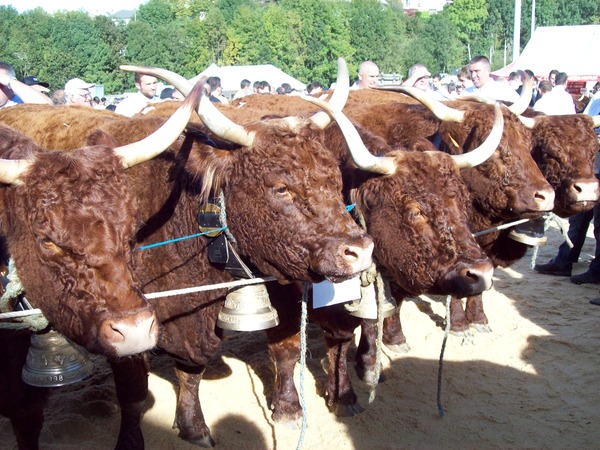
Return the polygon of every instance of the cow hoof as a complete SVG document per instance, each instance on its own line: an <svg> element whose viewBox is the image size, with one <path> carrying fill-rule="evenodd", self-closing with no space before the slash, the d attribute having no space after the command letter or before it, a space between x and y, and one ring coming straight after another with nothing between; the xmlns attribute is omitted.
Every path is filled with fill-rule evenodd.
<svg viewBox="0 0 600 450"><path fill-rule="evenodd" d="M352 417L361 414L364 410L361 404L357 402L351 405L345 404L335 404L330 406L330 410L338 417Z"/></svg>
<svg viewBox="0 0 600 450"><path fill-rule="evenodd" d="M212 437L211 438L210 434L204 437L187 437L183 436L180 432L179 437L182 439L193 444L203 448L214 448L216 444Z"/></svg>
<svg viewBox="0 0 600 450"><path fill-rule="evenodd" d="M376 381L375 374L375 370L369 369L371 370L366 370L357 365L356 372L360 380L369 385L372 385L385 382L386 378L382 370L380 373L378 381Z"/></svg>
<svg viewBox="0 0 600 450"><path fill-rule="evenodd" d="M491 327L487 324L477 323L472 323L471 326L474 329L478 332L481 333L491 333L492 331Z"/></svg>
<svg viewBox="0 0 600 450"><path fill-rule="evenodd" d="M401 354L405 354L409 352L410 351L410 347L407 343L403 343L401 344L384 344L386 348L390 351L394 353Z"/></svg>
<svg viewBox="0 0 600 450"><path fill-rule="evenodd" d="M297 418L299 419L282 419L274 420L277 424L277 425L290 430L297 430L301 429L302 423L302 418Z"/></svg>

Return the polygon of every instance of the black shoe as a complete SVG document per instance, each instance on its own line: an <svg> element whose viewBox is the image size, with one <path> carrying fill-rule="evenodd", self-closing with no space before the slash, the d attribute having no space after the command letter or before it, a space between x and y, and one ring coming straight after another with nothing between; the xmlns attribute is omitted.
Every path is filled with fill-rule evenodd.
<svg viewBox="0 0 600 450"><path fill-rule="evenodd" d="M570 277L572 273L572 265L570 264L566 265L562 265L556 264L552 259L549 263L545 264L536 264L533 269L540 273L549 275Z"/></svg>
<svg viewBox="0 0 600 450"><path fill-rule="evenodd" d="M589 301L591 304L600 306L600 298L594 298Z"/></svg>
<svg viewBox="0 0 600 450"><path fill-rule="evenodd" d="M527 245L536 246L542 246L546 244L548 238L545 236L544 223L544 218L538 218L515 226L509 233L509 238Z"/></svg>
<svg viewBox="0 0 600 450"><path fill-rule="evenodd" d="M581 274L575 275L570 277L571 282L579 285L584 284L600 284L600 275L588 271Z"/></svg>

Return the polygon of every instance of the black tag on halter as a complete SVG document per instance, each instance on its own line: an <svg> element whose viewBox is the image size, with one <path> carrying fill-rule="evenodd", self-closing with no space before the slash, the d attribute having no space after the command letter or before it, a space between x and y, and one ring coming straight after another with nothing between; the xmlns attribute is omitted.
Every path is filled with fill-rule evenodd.
<svg viewBox="0 0 600 450"><path fill-rule="evenodd" d="M208 203L199 207L198 218L198 223L200 231L206 234L207 237L214 237L218 236L223 232L219 229L223 228L220 221L220 209L216 204Z"/></svg>

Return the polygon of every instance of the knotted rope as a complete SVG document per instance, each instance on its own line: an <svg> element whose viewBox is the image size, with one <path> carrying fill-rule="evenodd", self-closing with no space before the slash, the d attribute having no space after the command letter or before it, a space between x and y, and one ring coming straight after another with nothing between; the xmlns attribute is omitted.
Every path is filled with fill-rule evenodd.
<svg viewBox="0 0 600 450"><path fill-rule="evenodd" d="M447 296L446 303L446 323L445 332L443 340L439 359L438 370L437 398L438 411L441 418L445 415L444 410L441 400L443 364L443 359L446 345L450 330L451 323L450 316L450 308L451 296Z"/></svg>
<svg viewBox="0 0 600 450"><path fill-rule="evenodd" d="M302 410L302 423L299 440L296 449L300 450L304 442L304 439L307 427L307 412L304 388L304 380L306 369L306 354L307 350L306 337L307 313L308 293L309 283L305 283L303 296L302 299L302 309L300 327L301 350L300 361L301 368L300 369L299 384L300 382L299 391L299 399Z"/></svg>

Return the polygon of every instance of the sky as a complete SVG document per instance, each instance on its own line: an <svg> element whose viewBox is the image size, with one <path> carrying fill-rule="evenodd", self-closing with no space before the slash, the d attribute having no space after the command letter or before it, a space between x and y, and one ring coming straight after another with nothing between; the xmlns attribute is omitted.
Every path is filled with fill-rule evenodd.
<svg viewBox="0 0 600 450"><path fill-rule="evenodd" d="M12 5L19 13L39 7L50 13L60 10L77 11L82 9L91 14L97 14L114 13L123 10L130 10L137 9L139 5L147 2L149 0L104 0L100 1L96 0L0 0L0 6L5 6Z"/></svg>

